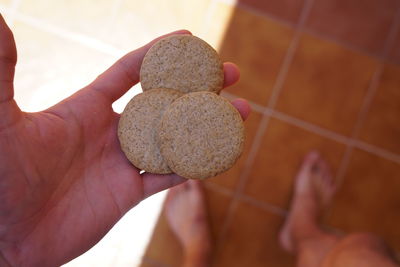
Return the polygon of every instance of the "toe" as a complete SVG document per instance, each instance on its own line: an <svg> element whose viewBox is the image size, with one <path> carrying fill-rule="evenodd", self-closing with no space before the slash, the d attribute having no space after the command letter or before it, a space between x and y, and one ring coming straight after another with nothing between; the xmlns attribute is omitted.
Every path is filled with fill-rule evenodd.
<svg viewBox="0 0 400 267"><path fill-rule="evenodd" d="M301 171L311 172L317 166L320 156L318 152L316 151L310 151L305 157L302 164Z"/></svg>

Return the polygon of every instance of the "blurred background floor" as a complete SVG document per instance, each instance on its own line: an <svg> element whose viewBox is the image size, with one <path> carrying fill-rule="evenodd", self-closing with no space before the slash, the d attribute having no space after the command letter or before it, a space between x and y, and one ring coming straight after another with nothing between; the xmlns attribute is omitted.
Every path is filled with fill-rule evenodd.
<svg viewBox="0 0 400 267"><path fill-rule="evenodd" d="M164 33L183 28L188 29L214 46L225 60L235 62L241 69L241 81L223 94L228 98L242 97L250 100L254 111L246 122L247 139L244 154L234 168L219 177L208 180L205 184L212 229L216 247L213 266L294 266L294 259L279 248L277 235L287 212L292 190L293 179L304 155L311 149L319 150L331 166L340 187L332 207L323 222L328 226L342 232L367 231L381 235L396 251L400 252L400 109L400 1L396 0L238 0L149 1L125 0L35 0L0 0L0 9L13 29L19 53L16 77L16 100L25 111L37 111L50 106L88 83L123 54ZM96 247L66 266L135 266L142 262L140 266L180 266L182 254L179 244L168 228L163 214L158 218L165 192L148 199L126 215ZM132 96L141 90L136 85L128 94L114 104L114 109L120 112Z"/></svg>

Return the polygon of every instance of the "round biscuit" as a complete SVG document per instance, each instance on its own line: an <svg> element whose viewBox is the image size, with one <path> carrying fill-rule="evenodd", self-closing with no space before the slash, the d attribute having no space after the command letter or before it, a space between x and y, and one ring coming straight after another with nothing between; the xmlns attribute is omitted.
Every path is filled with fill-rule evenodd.
<svg viewBox="0 0 400 267"><path fill-rule="evenodd" d="M178 90L186 93L200 91L209 91L219 93L223 86L224 78L223 65L217 53L208 43L197 37L190 35L173 35L162 39L153 45L146 54L143 60L140 71L140 79L142 88L144 91L156 88L168 88Z"/></svg>
<svg viewBox="0 0 400 267"><path fill-rule="evenodd" d="M159 145L161 153L171 170L177 174L186 178L197 179L203 179L215 176L231 168L242 153L244 140L244 128L242 119L238 111L233 107L229 101L211 92L193 92L185 95L177 99L167 108L162 117L158 132L159 136Z"/></svg>
<svg viewBox="0 0 400 267"><path fill-rule="evenodd" d="M172 102L184 93L170 89L154 89L134 96L127 105L121 115L118 126L118 136L120 143L122 149L129 161L135 166L140 169L148 172L162 174L171 173L171 171L161 155L157 143L157 131L163 112Z"/></svg>

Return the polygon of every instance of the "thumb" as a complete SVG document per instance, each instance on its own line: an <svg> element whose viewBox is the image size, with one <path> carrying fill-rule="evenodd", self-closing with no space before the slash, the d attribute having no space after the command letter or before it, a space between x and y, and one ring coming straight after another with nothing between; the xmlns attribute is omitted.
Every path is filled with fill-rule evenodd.
<svg viewBox="0 0 400 267"><path fill-rule="evenodd" d="M13 83L14 79L15 67L17 59L17 55L15 43L14 38L12 32L6 23L1 14L0 15L0 83L0 117L2 118L0 121L0 130L16 122L21 116L21 112L14 100L14 88Z"/></svg>

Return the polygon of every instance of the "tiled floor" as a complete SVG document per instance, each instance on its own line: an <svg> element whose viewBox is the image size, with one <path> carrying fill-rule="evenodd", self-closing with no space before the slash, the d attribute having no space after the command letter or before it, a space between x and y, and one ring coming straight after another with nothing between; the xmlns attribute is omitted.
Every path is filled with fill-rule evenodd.
<svg viewBox="0 0 400 267"><path fill-rule="evenodd" d="M206 194L208 200L215 242L213 266L294 266L294 259L279 248L277 235L286 214L292 193L293 179L305 153L313 149L319 150L328 162L340 186L332 207L324 221L326 225L344 232L368 231L382 236L396 251L400 252L399 226L400 188L400 79L400 2L389 0L381 1L310 0L264 1L242 0L234 7L232 1L216 0L215 12L234 9L219 51L224 60L236 62L241 69L241 81L225 94L228 98L241 97L249 99L253 106L254 112L246 123L247 141L245 152L236 166L226 173L205 182ZM143 266L179 266L182 252L178 242L169 230L165 218L161 217L145 257Z"/></svg>
<svg viewBox="0 0 400 267"><path fill-rule="evenodd" d="M399 211L400 205L400 94L400 2L396 0L274 0L266 1L244 0L170 1L102 0L58 1L0 0L0 9L12 23L20 54L16 77L16 99L25 110L35 111L53 104L83 86L122 54L163 33L181 28L187 28L216 47L224 60L237 63L241 69L241 81L223 94L229 98L242 97L250 100L254 111L245 123L247 138L243 156L231 170L205 182L206 195L215 247L213 266L294 266L294 258L281 250L277 241L277 234L284 220L292 192L293 179L305 153L313 149L319 150L328 162L340 186L332 208L325 219L325 224L345 232L368 231L381 235L400 253ZM132 215L116 227L108 247L103 242L91 252L93 261L81 261L87 266L130 266L136 261L128 259L141 254L133 252L135 239L129 229L132 220L145 216L146 210L138 211L139 215ZM182 258L181 247L169 229L163 214L161 214L142 262L143 267L171 267L180 265ZM136 88L113 107L119 112L138 88ZM127 243L117 243L121 239L127 239Z"/></svg>

